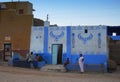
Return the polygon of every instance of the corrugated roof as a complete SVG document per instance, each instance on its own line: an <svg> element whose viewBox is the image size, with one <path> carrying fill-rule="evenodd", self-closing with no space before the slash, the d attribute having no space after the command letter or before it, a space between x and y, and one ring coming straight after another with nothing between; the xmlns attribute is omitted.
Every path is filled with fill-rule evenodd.
<svg viewBox="0 0 120 82"><path fill-rule="evenodd" d="M111 39L114 40L120 40L120 36L111 36Z"/></svg>

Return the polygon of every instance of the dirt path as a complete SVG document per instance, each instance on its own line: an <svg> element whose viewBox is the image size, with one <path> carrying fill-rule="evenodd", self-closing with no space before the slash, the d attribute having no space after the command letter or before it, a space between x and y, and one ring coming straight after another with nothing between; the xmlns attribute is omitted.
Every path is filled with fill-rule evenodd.
<svg viewBox="0 0 120 82"><path fill-rule="evenodd" d="M38 69L30 69L24 68L12 67L4 66L0 66L0 82L57 82L55 81L60 82L91 82L89 81L94 82L120 82L120 73L87 73L83 74L77 73L72 73L70 72L66 73L50 72L43 72Z"/></svg>

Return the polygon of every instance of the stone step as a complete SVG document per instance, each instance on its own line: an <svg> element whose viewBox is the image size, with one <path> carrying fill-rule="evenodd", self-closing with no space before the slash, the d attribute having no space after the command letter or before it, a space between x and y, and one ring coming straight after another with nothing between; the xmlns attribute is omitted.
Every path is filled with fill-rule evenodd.
<svg viewBox="0 0 120 82"><path fill-rule="evenodd" d="M40 69L40 71L53 72L66 72L66 70L64 66L62 65L46 65Z"/></svg>
<svg viewBox="0 0 120 82"><path fill-rule="evenodd" d="M8 66L8 62L0 61L0 65L4 66Z"/></svg>

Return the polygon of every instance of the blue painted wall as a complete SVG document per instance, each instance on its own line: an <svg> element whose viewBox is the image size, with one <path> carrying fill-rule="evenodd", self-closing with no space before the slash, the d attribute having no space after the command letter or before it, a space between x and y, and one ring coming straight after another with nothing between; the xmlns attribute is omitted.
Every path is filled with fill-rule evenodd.
<svg viewBox="0 0 120 82"><path fill-rule="evenodd" d="M73 64L78 62L79 55L81 52L84 56L86 65L87 64L104 64L106 68L107 66L107 55L108 57L107 50L107 42L106 35L107 37L106 27L104 26L66 26L68 27L37 27L36 31L33 26L32 31L30 49L30 51L34 51L34 53L39 53L45 59L47 64L52 64L52 44L63 44L63 48L62 61L63 65L67 58L71 59L70 60L70 63ZM88 33L85 33L85 31L87 28ZM39 37L39 36L42 38L36 38L36 36ZM37 41L37 45L35 44ZM44 29L42 30L41 28L42 28ZM36 49L37 47L37 50L34 50ZM42 46L44 47L39 47ZM35 46L35 49L34 48Z"/></svg>

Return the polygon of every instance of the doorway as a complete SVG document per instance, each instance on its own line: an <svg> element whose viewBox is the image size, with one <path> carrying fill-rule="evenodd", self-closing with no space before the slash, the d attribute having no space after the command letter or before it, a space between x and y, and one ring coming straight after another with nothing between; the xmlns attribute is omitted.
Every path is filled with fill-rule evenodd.
<svg viewBox="0 0 120 82"><path fill-rule="evenodd" d="M4 61L8 61L12 56L12 50L11 43L4 43Z"/></svg>
<svg viewBox="0 0 120 82"><path fill-rule="evenodd" d="M62 46L64 45L60 44L52 44L52 64L62 64L62 49L63 47Z"/></svg>

